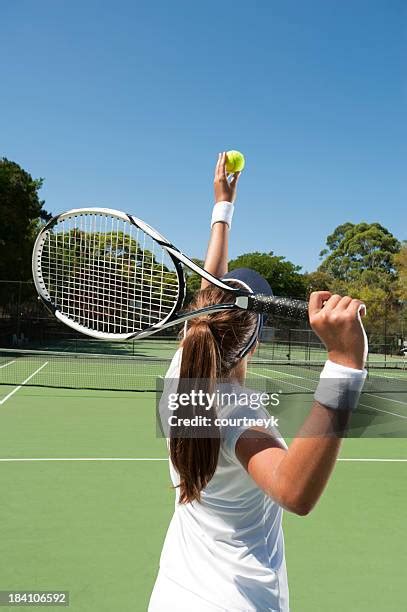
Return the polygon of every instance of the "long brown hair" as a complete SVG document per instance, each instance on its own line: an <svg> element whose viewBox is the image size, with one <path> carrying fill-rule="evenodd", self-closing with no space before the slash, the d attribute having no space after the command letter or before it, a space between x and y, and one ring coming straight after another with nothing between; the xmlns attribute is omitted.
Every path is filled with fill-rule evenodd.
<svg viewBox="0 0 407 612"><path fill-rule="evenodd" d="M194 318L188 322L187 332L182 342L182 357L178 390L185 380L212 381L222 378L229 378L240 362L242 353L252 338L257 325L257 315L248 311L235 309ZM207 485L213 476L217 466L220 447L220 436L200 437L183 437L178 435L170 437L170 454L171 460L180 477L180 490L179 503L186 503L200 500L201 492ZM230 296L217 287L210 286L198 292L190 308L194 310L210 305L230 302ZM216 415L216 408L211 408L207 414L212 420ZM231 285L240 286L231 281Z"/></svg>

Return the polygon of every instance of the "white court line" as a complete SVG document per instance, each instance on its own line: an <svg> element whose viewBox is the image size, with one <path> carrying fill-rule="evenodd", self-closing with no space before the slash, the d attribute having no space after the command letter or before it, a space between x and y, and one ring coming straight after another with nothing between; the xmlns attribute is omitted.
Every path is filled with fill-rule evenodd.
<svg viewBox="0 0 407 612"><path fill-rule="evenodd" d="M293 377L295 378L304 379L304 377L302 376L292 374L284 371L276 370L265 367L263 369L268 370L266 371L271 372L285 376ZM254 374L260 376L265 376L250 370L247 370Z"/></svg>
<svg viewBox="0 0 407 612"><path fill-rule="evenodd" d="M18 386L14 389L0 401L0 405L4 404L4 403L18 391L32 378L46 366L50 362L46 362L41 366L27 378Z"/></svg>
<svg viewBox="0 0 407 612"><path fill-rule="evenodd" d="M272 378L272 377L249 370L247 371L257 376L265 378L271 381L282 385L285 384L289 384L292 386L294 386L304 390L310 391L314 391L314 389L311 389L302 385L298 385L294 383L285 381L278 379ZM290 374L290 376L304 380L304 377L296 376ZM280 374L282 373L274 370L269 370L267 371L274 372Z"/></svg>
<svg viewBox="0 0 407 612"><path fill-rule="evenodd" d="M369 376L375 378L373 377L379 378L383 378L396 381L403 382L403 378L399 377L401 376L394 375L394 376L389 374L389 375L380 374L373 372L370 369L369 374Z"/></svg>
<svg viewBox="0 0 407 612"><path fill-rule="evenodd" d="M396 458L392 459L388 458L339 458L338 461L345 462L404 462L402 463L407 462L407 459L402 459Z"/></svg>
<svg viewBox="0 0 407 612"><path fill-rule="evenodd" d="M100 457L98 458L0 458L0 462L35 462L58 461L79 461L83 462L90 461L96 462L97 461L139 461L143 462L150 461L157 462L164 461L168 462L168 458L132 458L110 457Z"/></svg>
<svg viewBox="0 0 407 612"><path fill-rule="evenodd" d="M384 397L379 395L375 393L372 394L372 393L365 392L364 395L368 395L372 397L374 397L385 400L390 401L404 405L407 405L407 403L403 401L398 400L393 398Z"/></svg>
<svg viewBox="0 0 407 612"><path fill-rule="evenodd" d="M407 419L407 416L396 413L375 407L361 403L359 403L360 406L368 408L377 412L379 412L391 415L391 416L395 416L403 419Z"/></svg>
<svg viewBox="0 0 407 612"><path fill-rule="evenodd" d="M4 368L16 362L14 361L16 360L13 360L9 362L0 366L0 369Z"/></svg>
<svg viewBox="0 0 407 612"><path fill-rule="evenodd" d="M314 391L314 389L311 389L302 385L298 385L294 383L287 383L287 381L276 380L268 376L254 372L251 373L261 377L280 383L281 385L285 384L289 384L291 385L307 391ZM360 403L359 405L370 409L374 411L384 413L404 419L407 419L407 416L392 412L372 406ZM395 401L404 405L407 403L403 402L389 398L376 395L377 394L362 393L362 395L368 395L379 398L384 400Z"/></svg>
<svg viewBox="0 0 407 612"><path fill-rule="evenodd" d="M76 376L89 377L89 372L81 372L69 370L69 371L63 370L65 371L53 370L54 375L73 376L71 375ZM127 373L114 372L114 377L120 377L120 376L129 378L130 375ZM143 377L159 378L162 377L154 374L144 374L143 372Z"/></svg>
<svg viewBox="0 0 407 612"><path fill-rule="evenodd" d="M112 457L100 457L98 458L0 458L0 462L80 462L106 462L108 461L113 462L117 461L124 462L168 462L168 458L136 458L128 457L130 458ZM407 459L401 459L397 458L393 459L387 458L340 458L336 461L345 462L399 462L406 463Z"/></svg>

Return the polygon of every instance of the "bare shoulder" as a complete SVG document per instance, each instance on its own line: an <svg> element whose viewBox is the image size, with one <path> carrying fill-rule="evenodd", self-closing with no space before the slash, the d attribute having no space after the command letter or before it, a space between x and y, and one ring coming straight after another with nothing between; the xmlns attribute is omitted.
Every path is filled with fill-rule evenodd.
<svg viewBox="0 0 407 612"><path fill-rule="evenodd" d="M261 427L255 427L246 430L239 438L236 443L235 451L237 457L245 469L250 472L249 465L256 458L262 462L264 461L270 462L270 451L273 449L286 453L286 449L281 440L271 434L269 430Z"/></svg>

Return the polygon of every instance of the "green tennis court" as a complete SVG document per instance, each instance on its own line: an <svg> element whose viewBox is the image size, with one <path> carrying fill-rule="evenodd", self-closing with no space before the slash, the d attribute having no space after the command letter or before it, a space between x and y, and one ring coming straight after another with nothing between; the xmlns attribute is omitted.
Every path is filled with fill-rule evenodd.
<svg viewBox="0 0 407 612"><path fill-rule="evenodd" d="M160 549L174 504L168 473L165 442L156 436L154 392L129 389L147 387L167 368L167 360L125 360L126 368L120 359L55 357L38 354L14 355L4 350L0 364L0 393L1 487L3 495L0 514L2 529L0 556L8 562L2 566L0 589L70 590L70 608L76 612L92 610L145 611L158 566ZM347 440L334 475L318 507L308 518L285 515L285 530L292 610L304 612L319 610L371 612L377 610L398 611L404 608L406 543L403 534L406 494L407 446L398 429L379 438L370 436ZM309 387L316 378L316 370L299 365L274 364L259 360L251 365L251 377L275 383L288 393L298 390L297 403L309 397ZM401 427L407 420L406 371L401 367L369 374L390 380L388 392L397 381L396 392L380 396L378 392L363 396L363 402L380 416L392 413L391 422ZM128 390L82 389L80 384ZM31 386L53 383L54 387ZM74 388L60 388L63 383Z"/></svg>

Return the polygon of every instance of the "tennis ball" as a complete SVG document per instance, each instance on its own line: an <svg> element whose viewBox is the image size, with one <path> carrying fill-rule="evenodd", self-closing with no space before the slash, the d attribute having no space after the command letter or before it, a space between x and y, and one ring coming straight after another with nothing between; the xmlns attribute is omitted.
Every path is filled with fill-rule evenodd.
<svg viewBox="0 0 407 612"><path fill-rule="evenodd" d="M226 172L231 173L239 172L243 170L245 165L245 160L244 155L240 152L236 150L231 150L226 152Z"/></svg>

